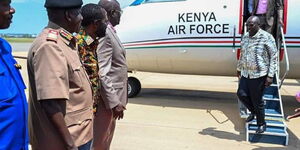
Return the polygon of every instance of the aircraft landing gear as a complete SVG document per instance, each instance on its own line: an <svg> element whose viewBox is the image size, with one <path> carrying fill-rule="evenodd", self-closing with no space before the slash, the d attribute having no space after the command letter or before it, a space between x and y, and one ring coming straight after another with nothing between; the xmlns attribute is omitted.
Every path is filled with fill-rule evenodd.
<svg viewBox="0 0 300 150"><path fill-rule="evenodd" d="M137 78L133 77L129 77L128 80L128 97L130 98L134 97L139 94L139 93L141 89L141 84L139 80Z"/></svg>

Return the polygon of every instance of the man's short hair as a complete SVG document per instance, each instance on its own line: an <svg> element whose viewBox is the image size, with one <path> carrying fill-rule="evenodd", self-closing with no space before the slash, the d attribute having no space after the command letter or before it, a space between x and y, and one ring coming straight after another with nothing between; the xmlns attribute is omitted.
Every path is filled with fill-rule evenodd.
<svg viewBox="0 0 300 150"><path fill-rule="evenodd" d="M119 5L120 6L119 2L116 0L101 0L98 2L98 6L99 5L107 11L107 13L110 13L110 11L116 9L116 5Z"/></svg>
<svg viewBox="0 0 300 150"><path fill-rule="evenodd" d="M81 12L83 19L81 24L84 28L85 27L93 23L94 21L105 18L103 11L105 11L102 7L96 4L95 4L89 3L91 4L87 4L82 7Z"/></svg>

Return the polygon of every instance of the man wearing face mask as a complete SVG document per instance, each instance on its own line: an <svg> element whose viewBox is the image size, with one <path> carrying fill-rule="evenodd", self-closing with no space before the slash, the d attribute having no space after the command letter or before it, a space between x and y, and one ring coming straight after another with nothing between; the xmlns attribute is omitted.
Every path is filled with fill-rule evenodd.
<svg viewBox="0 0 300 150"><path fill-rule="evenodd" d="M107 13L107 16L109 21L105 33L105 37L100 39L99 42L100 43L97 50L98 61L99 67L99 77L101 85L100 88L100 92L101 100L98 105L98 109L95 115L94 124L94 135L93 150L109 150L110 146L113 136L116 124L116 119L122 119L124 115L124 110L126 109L127 99L127 67L126 63L125 50L117 35L116 31L113 27L119 24L122 10L121 12L120 4L115 0L100 0L99 5L105 9Z"/></svg>
<svg viewBox="0 0 300 150"><path fill-rule="evenodd" d="M29 96L29 105L30 113L29 117L30 141L33 150L89 150L92 139L92 127L93 111L92 107L93 103L91 86L88 76L81 63L78 53L78 47L76 43L76 38L71 34L79 31L82 19L81 10L82 0L46 0L45 5L48 15L49 22L47 28L46 26L33 43L28 54L28 70L30 87Z"/></svg>
<svg viewBox="0 0 300 150"><path fill-rule="evenodd" d="M106 29L108 20L107 21L106 11L100 6L96 4L88 4L82 7L82 17L83 15L82 25L81 29L76 37L78 41L77 41L79 48L79 54L86 70L89 76L92 86L93 90L94 106L94 113L98 116L102 116L105 111L105 107L101 107L103 102L102 98L100 96L100 82L98 73L99 71L97 55L96 51L99 43L99 39L105 36ZM100 128L100 130L106 130L105 125L110 124L109 120L105 119L105 117L99 117L98 119L102 120L102 123L96 128Z"/></svg>
<svg viewBox="0 0 300 150"><path fill-rule="evenodd" d="M28 150L28 143L27 118L27 103L25 94L24 90L26 88L19 71L21 67L12 56L12 49L9 43L5 39L0 38L0 150ZM13 14L15 13L15 9L10 6L11 0L0 0L0 29L8 29L12 21Z"/></svg>
<svg viewBox="0 0 300 150"><path fill-rule="evenodd" d="M81 29L77 35L77 41L79 48L79 54L85 68L89 76L90 80L92 84L93 91L94 105L94 110L96 113L98 103L100 96L100 85L98 73L99 71L97 56L96 51L99 43L98 39L104 37L107 24L106 26L107 19L106 15L106 11L98 5L96 4L88 4L82 7L82 14L83 18L82 25Z"/></svg>
<svg viewBox="0 0 300 150"><path fill-rule="evenodd" d="M249 122L253 120L256 115L258 128L256 133L263 133L266 129L265 115L264 108L264 103L262 98L264 89L272 84L273 78L277 70L278 62L278 53L275 42L273 36L259 27L260 21L257 16L250 16L247 21L248 32L243 36L241 43L241 55L237 65L237 75L240 80L237 95L239 99L248 109L251 113L245 122Z"/></svg>

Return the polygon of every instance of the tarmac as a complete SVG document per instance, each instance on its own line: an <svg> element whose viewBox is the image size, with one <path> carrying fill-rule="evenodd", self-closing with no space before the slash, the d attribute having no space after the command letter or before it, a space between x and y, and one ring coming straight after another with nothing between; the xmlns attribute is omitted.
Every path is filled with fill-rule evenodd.
<svg viewBox="0 0 300 150"><path fill-rule="evenodd" d="M245 125L245 120L240 118L238 109L236 93L237 85L237 77L232 77L185 75L164 74L154 73L139 72L129 75L137 77L141 81L142 87L141 93L137 97L129 99L129 103L123 120L117 121L117 126L111 148L113 150L236 150L240 149L247 150L300 150L300 118L293 119L287 122L289 135L289 145L285 146L273 144L257 143L252 143L246 142ZM294 109L300 106L295 99L296 92L300 91L300 80L290 79L286 79L281 89L284 112L286 115L293 114ZM23 67L21 72L26 84L28 83L26 60L16 59ZM15 52L14 54L20 56L27 56L26 52Z"/></svg>

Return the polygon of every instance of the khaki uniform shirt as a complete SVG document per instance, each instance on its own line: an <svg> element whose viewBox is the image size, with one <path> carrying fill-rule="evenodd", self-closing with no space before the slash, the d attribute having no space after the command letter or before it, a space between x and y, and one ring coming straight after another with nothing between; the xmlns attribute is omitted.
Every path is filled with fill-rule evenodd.
<svg viewBox="0 0 300 150"><path fill-rule="evenodd" d="M57 130L47 116L44 110L40 105L40 101L46 100L65 99L61 106L64 110L64 119L74 141L76 146L83 145L92 139L92 124L93 112L92 107L93 103L91 86L87 75L79 59L75 38L70 33L53 23L49 22L49 24L36 39L33 43L28 54L28 70L30 86L29 101L29 122L30 142L32 145L33 150L65 150L66 148L60 135Z"/></svg>

